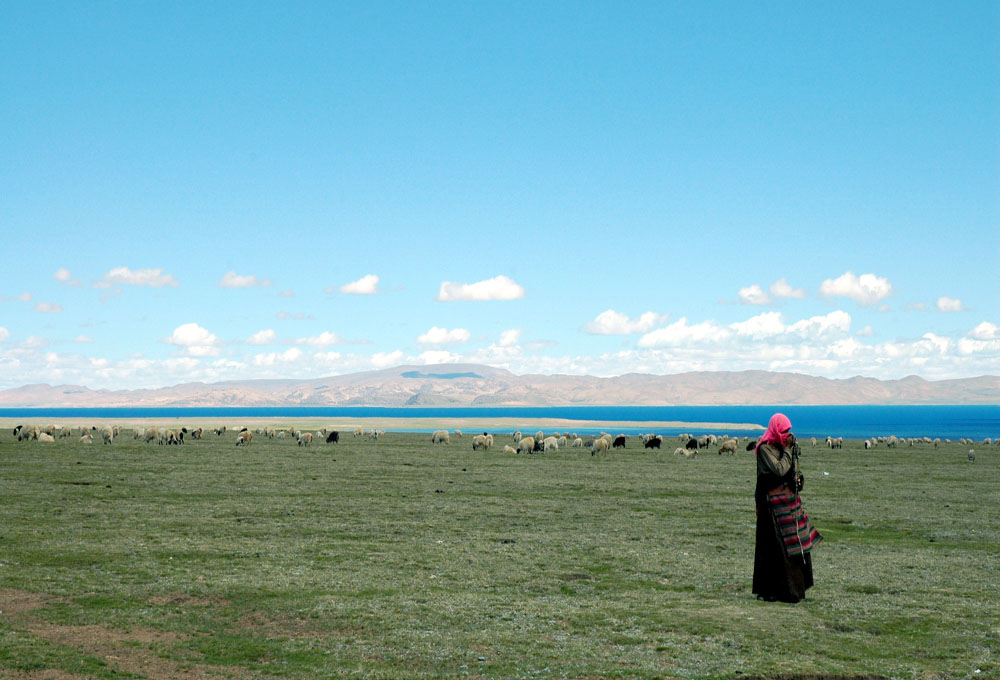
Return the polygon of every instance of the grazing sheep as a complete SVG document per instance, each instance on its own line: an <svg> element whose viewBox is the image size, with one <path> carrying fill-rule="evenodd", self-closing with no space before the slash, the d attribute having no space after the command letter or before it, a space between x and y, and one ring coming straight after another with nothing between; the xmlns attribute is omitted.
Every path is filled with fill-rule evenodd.
<svg viewBox="0 0 1000 680"><path fill-rule="evenodd" d="M974 462L976 458L975 453L973 449L968 450L968 459L970 462Z"/></svg>
<svg viewBox="0 0 1000 680"><path fill-rule="evenodd" d="M438 430L433 432L431 442L437 444L435 443L439 443L450 444L450 436L447 430Z"/></svg>
<svg viewBox="0 0 1000 680"><path fill-rule="evenodd" d="M696 457L698 453L698 449L688 449L684 451L684 455L685 459L692 459Z"/></svg>
<svg viewBox="0 0 1000 680"><path fill-rule="evenodd" d="M647 439L644 443L644 449L661 449L662 437L655 435Z"/></svg>
<svg viewBox="0 0 1000 680"><path fill-rule="evenodd" d="M592 456L599 452L607 452L609 449L609 443L607 439L603 437L598 437L594 442L591 448Z"/></svg>
<svg viewBox="0 0 1000 680"><path fill-rule="evenodd" d="M583 439L578 437L576 437L573 441L571 445L572 448L583 448L584 444Z"/></svg>
<svg viewBox="0 0 1000 680"><path fill-rule="evenodd" d="M101 436L104 444L111 444L114 438L114 432L112 428L108 426L103 426L100 431Z"/></svg>
<svg viewBox="0 0 1000 680"><path fill-rule="evenodd" d="M305 432L307 433L302 433L298 439L297 446L311 446L313 439L313 433Z"/></svg>
<svg viewBox="0 0 1000 680"><path fill-rule="evenodd" d="M535 437L534 437L536 441L543 441L544 437L544 432L540 430L535 433Z"/></svg>
<svg viewBox="0 0 1000 680"><path fill-rule="evenodd" d="M253 438L253 434L245 429L239 433L236 440L236 446L249 446L252 442Z"/></svg>
<svg viewBox="0 0 1000 680"><path fill-rule="evenodd" d="M339 431L331 431L326 437L326 443L330 444L331 443L335 444L339 442Z"/></svg>
<svg viewBox="0 0 1000 680"><path fill-rule="evenodd" d="M543 451L555 451L559 449L558 438L550 436L543 440Z"/></svg>
<svg viewBox="0 0 1000 680"><path fill-rule="evenodd" d="M213 430L217 436L220 436L226 433L227 429L226 425L221 425L223 426L218 427Z"/></svg>
<svg viewBox="0 0 1000 680"><path fill-rule="evenodd" d="M508 453L512 454L516 454L517 450L509 445L505 445L503 451L506 455Z"/></svg>
<svg viewBox="0 0 1000 680"><path fill-rule="evenodd" d="M363 433L363 429L360 427L355 427L353 431L353 435L354 437L361 436Z"/></svg>
<svg viewBox="0 0 1000 680"><path fill-rule="evenodd" d="M487 436L480 434L474 436L473 441L472 448L474 451L482 449L483 450L488 450Z"/></svg>
<svg viewBox="0 0 1000 680"><path fill-rule="evenodd" d="M698 448L699 444L698 440L692 437L693 438L689 438L685 446L686 449L691 450L695 450Z"/></svg>
<svg viewBox="0 0 1000 680"><path fill-rule="evenodd" d="M559 436L558 443L561 448L565 448L568 444L568 440L566 435L564 435L560 437Z"/></svg>
<svg viewBox="0 0 1000 680"><path fill-rule="evenodd" d="M864 448L867 450L873 448L873 443L869 440L865 440L864 443Z"/></svg>
<svg viewBox="0 0 1000 680"><path fill-rule="evenodd" d="M747 443L747 444L745 448L746 451L755 451L757 444L757 440L752 440Z"/></svg>
<svg viewBox="0 0 1000 680"><path fill-rule="evenodd" d="M815 447L817 444L817 439L814 437L813 436L810 440L812 446Z"/></svg>
<svg viewBox="0 0 1000 680"><path fill-rule="evenodd" d="M83 435L79 438L80 443L89 444L93 444L93 438L91 434L88 433Z"/></svg>
<svg viewBox="0 0 1000 680"><path fill-rule="evenodd" d="M463 434L462 430L460 429L456 429L454 432L455 436L458 438L462 438Z"/></svg>
<svg viewBox="0 0 1000 680"><path fill-rule="evenodd" d="M722 443L718 451L719 455L721 455L724 453L728 453L731 455L736 455L738 442L734 439L728 439Z"/></svg>
<svg viewBox="0 0 1000 680"><path fill-rule="evenodd" d="M680 447L676 447L674 451L674 455L685 455L687 450L686 448Z"/></svg>
<svg viewBox="0 0 1000 680"><path fill-rule="evenodd" d="M280 440L281 440L285 439L286 435L286 434L285 430L281 430L276 433L276 438Z"/></svg>
<svg viewBox="0 0 1000 680"><path fill-rule="evenodd" d="M55 437L47 432L39 432L37 439L39 442L50 443L55 442Z"/></svg>
<svg viewBox="0 0 1000 680"><path fill-rule="evenodd" d="M518 453L524 452L529 454L534 452L535 444L535 440L532 436L527 436L522 438L518 441L518 445L517 449Z"/></svg>
<svg viewBox="0 0 1000 680"><path fill-rule="evenodd" d="M624 435L620 435L615 437L613 441L613 448L625 448L626 444L626 439Z"/></svg>

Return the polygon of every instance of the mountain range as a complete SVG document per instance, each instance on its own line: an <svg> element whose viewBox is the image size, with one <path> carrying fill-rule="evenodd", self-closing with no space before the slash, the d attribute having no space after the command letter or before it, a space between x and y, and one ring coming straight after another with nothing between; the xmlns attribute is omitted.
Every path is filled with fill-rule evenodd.
<svg viewBox="0 0 1000 680"><path fill-rule="evenodd" d="M670 375L630 374L608 378L568 375L516 375L504 369L472 364L449 364L432 366L409 366L313 379L252 380L211 383L192 382L154 389L116 390L94 390L81 386L36 384L0 391L0 407L277 407L300 406L486 406L649 405L760 405L783 404L818 405L882 404L1000 404L1000 375L933 381L914 376L886 381L858 376L846 379L833 379L786 372L749 371L733 372L693 372Z"/></svg>

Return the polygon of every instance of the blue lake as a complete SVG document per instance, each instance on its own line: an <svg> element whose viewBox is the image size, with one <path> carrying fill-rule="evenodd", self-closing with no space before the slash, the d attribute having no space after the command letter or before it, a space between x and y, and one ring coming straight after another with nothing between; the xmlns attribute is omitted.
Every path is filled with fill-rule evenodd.
<svg viewBox="0 0 1000 680"><path fill-rule="evenodd" d="M156 408L86 408L0 409L0 418L43 419L47 418L94 419L157 418L217 418L228 421L241 418L356 418L371 417L394 418L502 418L590 420L606 422L609 429L630 433L643 432L643 428L614 428L616 422L635 421L729 422L766 424L774 412L781 411L791 419L795 432L800 436L863 438L880 435L923 436L957 439L968 436L977 440L1000 437L1000 405L866 406L619 406L444 408L386 407ZM681 430L659 429L660 434L676 434ZM756 435L760 431L746 431L738 434ZM580 433L591 432L585 428L573 428Z"/></svg>

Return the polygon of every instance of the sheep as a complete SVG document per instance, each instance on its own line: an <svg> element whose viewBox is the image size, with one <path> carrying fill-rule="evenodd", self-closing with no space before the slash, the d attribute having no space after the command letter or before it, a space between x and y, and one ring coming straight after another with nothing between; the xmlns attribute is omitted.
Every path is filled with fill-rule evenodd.
<svg viewBox="0 0 1000 680"><path fill-rule="evenodd" d="M576 437L571 444L571 448L583 448L584 443L583 442L582 438Z"/></svg>
<svg viewBox="0 0 1000 680"><path fill-rule="evenodd" d="M513 442L517 443L521 440L522 436L522 435L521 431L517 430L512 434Z"/></svg>
<svg viewBox="0 0 1000 680"><path fill-rule="evenodd" d="M363 433L363 429L360 427L355 427L353 431L353 436L356 437L361 436Z"/></svg>
<svg viewBox="0 0 1000 680"><path fill-rule="evenodd" d="M718 450L719 455L721 455L725 452L731 455L736 455L738 442L734 439L728 439L723 442Z"/></svg>
<svg viewBox="0 0 1000 680"><path fill-rule="evenodd" d="M510 453L511 454L516 454L517 450L509 445L505 445L503 451L506 454Z"/></svg>
<svg viewBox="0 0 1000 680"><path fill-rule="evenodd" d="M313 434L308 432L302 434L298 439L297 446L310 446L313 440Z"/></svg>
<svg viewBox="0 0 1000 680"><path fill-rule="evenodd" d="M593 445L591 449L592 456L599 452L607 452L609 449L609 444L607 438L601 437L595 440Z"/></svg>
<svg viewBox="0 0 1000 680"><path fill-rule="evenodd" d="M686 455L687 451L687 449L682 447L676 447L674 451L674 455Z"/></svg>
<svg viewBox="0 0 1000 680"><path fill-rule="evenodd" d="M747 444L745 448L746 451L755 451L755 450L757 446L757 440L752 440L747 443Z"/></svg>
<svg viewBox="0 0 1000 680"><path fill-rule="evenodd" d="M87 444L93 444L93 438L91 434L88 433L83 435L79 438L80 443Z"/></svg>
<svg viewBox="0 0 1000 680"><path fill-rule="evenodd" d="M973 449L968 450L968 458L969 462L975 462L976 457Z"/></svg>
<svg viewBox="0 0 1000 680"><path fill-rule="evenodd" d="M691 450L696 450L699 445L698 440L692 437L688 439L688 440L685 446L686 449Z"/></svg>
<svg viewBox="0 0 1000 680"><path fill-rule="evenodd" d="M47 432L39 432L37 439L39 442L50 443L55 442L55 437Z"/></svg>
<svg viewBox="0 0 1000 680"><path fill-rule="evenodd" d="M488 450L487 436L480 434L474 436L472 446L472 448L474 451L482 449L483 450Z"/></svg>
<svg viewBox="0 0 1000 680"><path fill-rule="evenodd" d="M450 437L449 433L445 430L438 430L433 432L431 442L434 443L439 443L450 444Z"/></svg>
<svg viewBox="0 0 1000 680"><path fill-rule="evenodd" d="M326 444L334 443L335 444L339 442L339 431L331 431L326 437Z"/></svg>
<svg viewBox="0 0 1000 680"><path fill-rule="evenodd" d="M461 429L455 429L454 433L457 438L461 438L463 437L463 433Z"/></svg>
<svg viewBox="0 0 1000 680"><path fill-rule="evenodd" d="M543 451L555 451L559 449L558 438L550 436L543 440Z"/></svg>
<svg viewBox="0 0 1000 680"><path fill-rule="evenodd" d="M238 435L236 441L236 446L249 446L252 442L253 438L253 434L244 428Z"/></svg>
<svg viewBox="0 0 1000 680"><path fill-rule="evenodd" d="M385 431L380 429L372 429L369 433L369 439L376 441L385 434Z"/></svg>
<svg viewBox="0 0 1000 680"><path fill-rule="evenodd" d="M60 439L67 438L72 436L72 428L68 426L66 427L61 427L59 430L58 436Z"/></svg>
<svg viewBox="0 0 1000 680"><path fill-rule="evenodd" d="M562 435L564 436L559 437L558 441L559 447L563 448L567 447L568 443L568 439L566 435Z"/></svg>
<svg viewBox="0 0 1000 680"><path fill-rule="evenodd" d="M644 449L660 449L662 441L662 437L658 435L654 435L644 441Z"/></svg>
<svg viewBox="0 0 1000 680"><path fill-rule="evenodd" d="M865 440L864 443L864 448L867 450L873 448L873 443L869 440Z"/></svg>
<svg viewBox="0 0 1000 680"><path fill-rule="evenodd" d="M108 426L103 426L100 431L100 432L104 445L111 444L114 438L114 432L112 428Z"/></svg>
<svg viewBox="0 0 1000 680"><path fill-rule="evenodd" d="M613 448L625 448L626 442L626 438L624 435L620 435L615 437L612 444Z"/></svg>
<svg viewBox="0 0 1000 680"><path fill-rule="evenodd" d="M692 459L696 457L698 453L698 449L691 449L689 450L685 450L683 456L684 454L685 459Z"/></svg>
<svg viewBox="0 0 1000 680"><path fill-rule="evenodd" d="M220 436L226 433L227 429L226 425L221 425L223 426L218 427L213 430L217 436Z"/></svg>
<svg viewBox="0 0 1000 680"><path fill-rule="evenodd" d="M542 430L540 430L535 433L535 437L534 437L536 441L542 441L544 438L544 434Z"/></svg>
<svg viewBox="0 0 1000 680"><path fill-rule="evenodd" d="M535 439L530 436L526 436L517 441L518 445L517 449L518 453L524 452L527 453L533 453L535 446Z"/></svg>

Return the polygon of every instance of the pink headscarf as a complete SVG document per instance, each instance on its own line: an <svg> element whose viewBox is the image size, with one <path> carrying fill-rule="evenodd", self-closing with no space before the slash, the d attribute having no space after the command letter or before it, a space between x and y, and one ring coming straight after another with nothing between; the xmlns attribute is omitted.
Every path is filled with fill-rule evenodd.
<svg viewBox="0 0 1000 680"><path fill-rule="evenodd" d="M775 413L771 418L765 434L760 439L755 450L755 455L760 445L766 442L769 443L783 446L787 443L788 433L791 427L791 423L787 416L781 413Z"/></svg>

